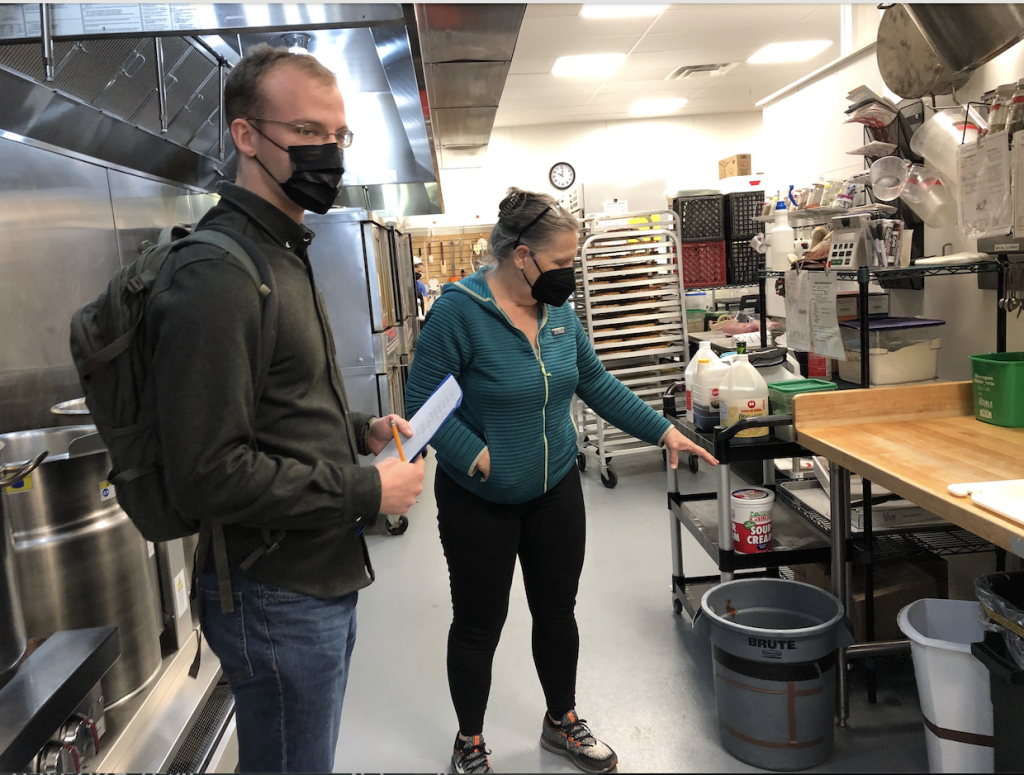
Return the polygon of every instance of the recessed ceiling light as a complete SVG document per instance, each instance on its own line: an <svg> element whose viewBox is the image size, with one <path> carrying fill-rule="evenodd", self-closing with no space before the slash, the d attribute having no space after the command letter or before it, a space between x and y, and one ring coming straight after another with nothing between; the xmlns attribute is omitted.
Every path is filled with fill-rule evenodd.
<svg viewBox="0 0 1024 775"><path fill-rule="evenodd" d="M613 74L621 66L627 55L619 52L612 54L599 54L564 56L557 59L551 71L552 75L560 77L585 78L605 78Z"/></svg>
<svg viewBox="0 0 1024 775"><path fill-rule="evenodd" d="M778 43L769 44L752 55L747 61L755 64L770 63L799 62L811 59L829 48L834 42L827 40L814 40L812 41L805 41Z"/></svg>
<svg viewBox="0 0 1024 775"><path fill-rule="evenodd" d="M668 5L647 5L643 4L629 5L599 4L584 4L580 13L581 17L594 19L631 18L657 16L666 9Z"/></svg>
<svg viewBox="0 0 1024 775"><path fill-rule="evenodd" d="M636 116L647 116L668 115L673 113L679 109L689 101L687 99L679 98L669 99L641 99L634 103L629 109L628 114Z"/></svg>

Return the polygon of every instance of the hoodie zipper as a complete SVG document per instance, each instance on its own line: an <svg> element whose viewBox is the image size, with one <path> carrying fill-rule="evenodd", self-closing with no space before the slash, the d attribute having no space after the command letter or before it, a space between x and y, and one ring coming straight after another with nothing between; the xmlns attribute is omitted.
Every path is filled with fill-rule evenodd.
<svg viewBox="0 0 1024 775"><path fill-rule="evenodd" d="M493 304L495 308L514 330L522 336L527 342L534 354L540 367L545 389L545 397L542 409L542 435L544 446L544 477L543 492L548 492L549 470L549 446L546 434L546 410L549 399L549 385L548 378L552 375L546 371L546 367L542 359L541 344L541 333L548 320L548 309L546 303L543 307L542 318L538 327L537 344L535 348L525 333L514 324L511 319L492 297L485 297L463 286L464 290L481 300Z"/></svg>

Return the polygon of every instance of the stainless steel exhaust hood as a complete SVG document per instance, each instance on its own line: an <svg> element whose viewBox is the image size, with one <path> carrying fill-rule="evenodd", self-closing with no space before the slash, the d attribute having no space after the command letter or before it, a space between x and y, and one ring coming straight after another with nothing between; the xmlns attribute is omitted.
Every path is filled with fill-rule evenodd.
<svg viewBox="0 0 1024 775"><path fill-rule="evenodd" d="M120 166L209 190L235 174L234 150L221 119L222 76L248 46L261 42L284 46L285 33L303 32L307 49L337 74L346 100L349 123L357 138L345 155L345 186L338 203L374 208L397 216L443 212L427 122L407 22L413 19L399 5L247 6L220 4L194 7L203 11L195 25L215 34L193 37L175 36L156 23L143 34L107 33L103 38L60 35L70 29L57 14L48 71L41 43L0 40L0 129ZM20 13L29 14L30 6L17 6ZM30 35L33 26L26 22L22 30Z"/></svg>

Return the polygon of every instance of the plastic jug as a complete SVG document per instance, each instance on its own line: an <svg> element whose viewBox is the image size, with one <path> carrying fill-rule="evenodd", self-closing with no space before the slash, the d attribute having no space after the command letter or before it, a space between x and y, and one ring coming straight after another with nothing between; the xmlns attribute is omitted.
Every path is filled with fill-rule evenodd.
<svg viewBox="0 0 1024 775"><path fill-rule="evenodd" d="M692 389L694 377L697 369L699 359L707 359L710 363L715 364L721 363L719 358L712 349L710 341L700 341L697 352L690 360L684 372L684 376L686 407L685 419L693 423L692 404Z"/></svg>
<svg viewBox="0 0 1024 775"><path fill-rule="evenodd" d="M769 411L767 382L750 363L747 354L742 354L735 357L719 390L720 424L726 427L730 426L742 419L767 416ZM740 431L735 438L740 441L768 437L769 429L765 427Z"/></svg>
<svg viewBox="0 0 1024 775"><path fill-rule="evenodd" d="M729 370L727 365L718 360L714 363L702 355L697 361L698 365L692 381L691 421L698 430L706 432L712 431L718 423L720 414L719 403L720 387Z"/></svg>

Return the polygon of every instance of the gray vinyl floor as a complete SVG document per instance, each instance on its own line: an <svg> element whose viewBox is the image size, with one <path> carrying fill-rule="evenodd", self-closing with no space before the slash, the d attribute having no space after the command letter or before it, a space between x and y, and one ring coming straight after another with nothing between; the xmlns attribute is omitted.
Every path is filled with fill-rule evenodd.
<svg viewBox="0 0 1024 775"><path fill-rule="evenodd" d="M619 483L615 490L603 487L595 470L582 474L588 513L587 555L577 606L581 643L577 698L579 714L619 753L619 772L744 772L757 770L732 758L720 745L708 641L694 633L686 616L672 613L670 589L671 561L665 478L659 453L651 452L615 460ZM445 651L451 609L446 565L438 539L433 491L433 455L428 460L427 489L410 514L410 529L398 538L377 533L369 540L377 581L361 594L358 611L358 637L342 722L335 770L343 772L446 772L457 725L447 685ZM540 749L538 742L544 706L530 651L530 619L518 569L508 618L494 664L494 677L484 734L497 772L577 772L568 760ZM868 705L861 675L855 671L849 726L836 729L836 751L821 772L927 772L924 734L910 660L881 660L878 704ZM708 573L714 567L693 543L683 551L688 574Z"/></svg>

